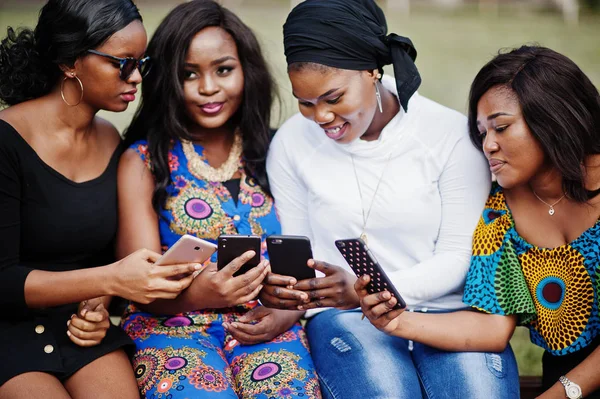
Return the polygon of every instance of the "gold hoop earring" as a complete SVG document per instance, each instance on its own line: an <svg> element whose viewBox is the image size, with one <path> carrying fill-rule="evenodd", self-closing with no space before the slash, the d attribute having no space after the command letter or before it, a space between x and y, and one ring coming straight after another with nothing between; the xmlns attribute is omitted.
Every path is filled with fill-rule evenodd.
<svg viewBox="0 0 600 399"><path fill-rule="evenodd" d="M75 104L70 104L66 99L64 93L64 84L68 77L65 77L62 82L60 91L63 102L69 106L76 106L80 104L83 98L83 89L84 91L83 85L80 79L75 75L70 75L78 81L81 91L81 93L79 101Z"/></svg>

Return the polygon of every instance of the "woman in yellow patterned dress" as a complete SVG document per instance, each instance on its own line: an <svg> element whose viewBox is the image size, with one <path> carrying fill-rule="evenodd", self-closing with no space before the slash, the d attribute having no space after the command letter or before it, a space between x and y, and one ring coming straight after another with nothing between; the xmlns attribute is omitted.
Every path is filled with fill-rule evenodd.
<svg viewBox="0 0 600 399"><path fill-rule="evenodd" d="M600 292L600 124L600 94L590 80L570 59L547 48L524 46L510 52L498 55L479 72L471 88L469 111L470 133L473 141L488 158L491 171L497 178L474 236L472 260L465 289L464 302L481 311L438 315L421 314L389 310L396 303L388 294L368 295L363 288L369 279L359 279L355 287L359 294L363 310L375 326L389 333L452 350L500 350L506 346L516 326L521 325L529 328L532 342L546 350L543 356L543 398L600 398L600 347L600 321L598 296Z"/></svg>

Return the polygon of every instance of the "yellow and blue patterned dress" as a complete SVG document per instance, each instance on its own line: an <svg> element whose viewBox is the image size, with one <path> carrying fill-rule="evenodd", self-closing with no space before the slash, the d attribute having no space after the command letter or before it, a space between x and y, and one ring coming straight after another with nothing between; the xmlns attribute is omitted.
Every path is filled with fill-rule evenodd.
<svg viewBox="0 0 600 399"><path fill-rule="evenodd" d="M474 235L471 265L467 278L463 300L466 304L488 313L502 315L518 315L518 324L529 328L532 342L546 350L548 355L567 357L580 351L588 353L592 346L597 346L600 327L598 300L600 284L600 221L572 242L555 248L540 248L530 244L517 233L511 213L506 203L502 188L495 183Z"/></svg>
<svg viewBox="0 0 600 399"><path fill-rule="evenodd" d="M249 346L241 345L221 326L225 322L232 323L249 310L259 305L256 300L243 305L225 309L206 309L170 316L156 315L144 312L130 305L122 319L122 327L134 341L136 345L133 364L141 395L146 398L294 398L317 399L321 396L304 329L298 323L271 341ZM190 234L215 243L220 234L254 234L262 237L262 255L267 257L265 240L268 235L281 233L280 226L272 200L255 181L240 169L241 177L239 184L235 181L221 183L202 180L189 169L181 144L178 140L169 152L169 164L172 183L167 189L168 196L165 207L160 210L159 229L162 248L166 250L184 234ZM149 157L146 140L133 143L132 147L148 166ZM237 202L228 190L238 186ZM202 146L195 145L195 151L202 155Z"/></svg>

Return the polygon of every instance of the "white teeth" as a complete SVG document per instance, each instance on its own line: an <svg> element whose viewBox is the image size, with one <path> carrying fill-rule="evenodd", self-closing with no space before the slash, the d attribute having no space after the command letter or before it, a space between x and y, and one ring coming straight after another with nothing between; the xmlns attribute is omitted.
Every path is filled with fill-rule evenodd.
<svg viewBox="0 0 600 399"><path fill-rule="evenodd" d="M344 126L342 126L332 129L325 129L327 133L333 134L337 134L341 129Z"/></svg>

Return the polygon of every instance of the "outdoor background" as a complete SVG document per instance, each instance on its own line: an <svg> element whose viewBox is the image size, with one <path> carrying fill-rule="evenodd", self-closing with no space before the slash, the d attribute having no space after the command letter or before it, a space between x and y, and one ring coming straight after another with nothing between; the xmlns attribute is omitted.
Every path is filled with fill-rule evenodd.
<svg viewBox="0 0 600 399"><path fill-rule="evenodd" d="M390 32L410 37L418 50L417 65L424 80L419 93L447 106L465 113L470 83L478 70L502 48L512 48L525 43L537 43L551 48L566 55L576 62L598 87L600 83L600 15L593 7L598 7L600 0L581 1L578 12L571 12L570 6L577 5L575 0L482 0L478 1L446 0L389 0L380 2L386 12ZM273 126L278 126L297 110L286 74L282 40L282 26L291 6L299 0L221 0L257 33L278 84L282 107L274 113ZM6 27L35 26L39 10L45 2L38 0L0 0L0 38L6 37ZM529 343L528 332L523 328L518 328L512 343L517 356L521 375L541 375L541 350ZM136 0L150 36L165 15L182 0ZM127 126L137 105L133 103L126 112L118 114L101 112L103 116L112 121L121 131ZM390 65L385 73L393 73Z"/></svg>

